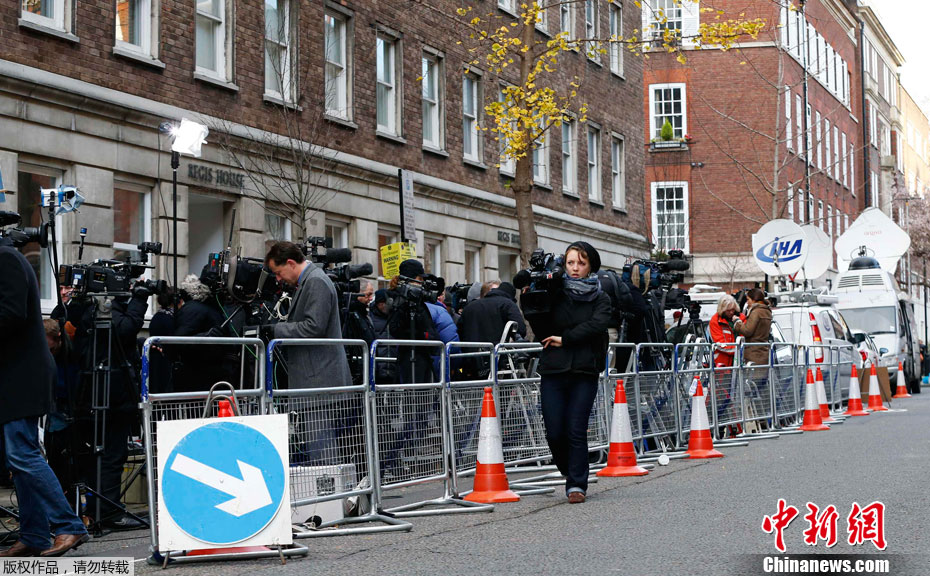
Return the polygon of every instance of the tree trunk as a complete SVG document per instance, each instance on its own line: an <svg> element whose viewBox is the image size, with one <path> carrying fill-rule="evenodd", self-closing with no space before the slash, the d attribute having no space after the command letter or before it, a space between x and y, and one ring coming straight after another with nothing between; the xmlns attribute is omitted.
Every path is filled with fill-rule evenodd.
<svg viewBox="0 0 930 576"><path fill-rule="evenodd" d="M528 267L531 253L537 247L538 239L535 227L535 221L532 206L533 183L532 178L532 154L530 153L516 160L516 175L512 187L516 203L516 215L520 237L520 248L521 266L524 268Z"/></svg>

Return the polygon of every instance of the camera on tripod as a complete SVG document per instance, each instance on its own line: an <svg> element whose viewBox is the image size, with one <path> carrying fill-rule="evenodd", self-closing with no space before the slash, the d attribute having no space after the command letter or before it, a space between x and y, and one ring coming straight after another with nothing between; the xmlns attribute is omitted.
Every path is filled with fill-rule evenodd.
<svg viewBox="0 0 930 576"><path fill-rule="evenodd" d="M48 247L48 223L43 223L37 227L18 227L21 223L21 217L17 212L4 211L0 211L0 239L7 238L12 241L14 247L21 247L31 243L37 243L43 248Z"/></svg>
<svg viewBox="0 0 930 576"><path fill-rule="evenodd" d="M337 292L341 306L346 297L350 298L359 296L361 291L360 282L357 278L371 274L373 270L372 265L368 263L357 265L348 264L352 258L351 249L332 249L332 239L319 236L311 236L306 239L302 247L305 256L321 267L333 283ZM336 264L343 264L340 266L333 266Z"/></svg>
<svg viewBox="0 0 930 576"><path fill-rule="evenodd" d="M461 313L467 303L468 293L472 286L472 284L464 283L456 283L446 288L447 296L449 302L453 310L457 313Z"/></svg>
<svg viewBox="0 0 930 576"><path fill-rule="evenodd" d="M78 298L90 295L103 294L129 294L132 289L133 279L143 275L146 269L154 267L147 264L149 254L161 254L163 244L156 242L144 242L137 245L142 258L138 260L128 259L124 261L108 259L99 259L89 264L59 265L59 280L62 286L71 286L74 290L73 295ZM144 280L137 283L155 294L162 294L167 288L167 283L163 281Z"/></svg>
<svg viewBox="0 0 930 576"><path fill-rule="evenodd" d="M514 277L513 284L518 289L526 289L522 294L520 302L525 317L547 314L551 309L550 290L550 284L553 280L560 281L564 274L563 256L550 253L545 253L543 249L536 248L531 255L529 262L530 267L517 273Z"/></svg>
<svg viewBox="0 0 930 576"><path fill-rule="evenodd" d="M436 281L431 278L425 278L421 281L403 276L398 276L398 284L394 291L397 297L401 298L403 303L411 307L417 307L421 304L428 302L433 303L437 302L439 285Z"/></svg>

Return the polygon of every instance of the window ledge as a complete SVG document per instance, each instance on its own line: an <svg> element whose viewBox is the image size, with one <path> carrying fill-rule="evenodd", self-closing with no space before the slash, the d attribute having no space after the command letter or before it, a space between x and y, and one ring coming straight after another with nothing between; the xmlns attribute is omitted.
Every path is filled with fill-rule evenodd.
<svg viewBox="0 0 930 576"><path fill-rule="evenodd" d="M165 63L149 55L144 54L115 45L112 50L114 55L131 60L135 62L155 68L163 71L166 67Z"/></svg>
<svg viewBox="0 0 930 576"><path fill-rule="evenodd" d="M498 3L497 7L499 11L509 15L515 18L519 18L518 14L511 10L501 6Z"/></svg>
<svg viewBox="0 0 930 576"><path fill-rule="evenodd" d="M598 206L602 208L605 206L603 200L599 200L591 199L589 197L589 203Z"/></svg>
<svg viewBox="0 0 930 576"><path fill-rule="evenodd" d="M60 29L47 26L21 18L18 21L19 27L28 29L45 34L76 44L80 43L80 39L73 34Z"/></svg>
<svg viewBox="0 0 930 576"><path fill-rule="evenodd" d="M350 120L326 113L324 115L324 119L332 123L337 124L344 127L352 129L358 129L358 125Z"/></svg>
<svg viewBox="0 0 930 576"><path fill-rule="evenodd" d="M501 177L505 177L511 179L515 179L515 172L506 170L499 168L498 167L499 176Z"/></svg>
<svg viewBox="0 0 930 576"><path fill-rule="evenodd" d="M534 181L533 184L534 187L545 190L551 192L553 189L551 185L546 183L542 183Z"/></svg>
<svg viewBox="0 0 930 576"><path fill-rule="evenodd" d="M234 92L239 92L239 87L234 83L196 71L193 74L193 78L198 81L220 88Z"/></svg>
<svg viewBox="0 0 930 576"><path fill-rule="evenodd" d="M549 32L548 27L548 22L546 22L545 26L547 27L545 28L541 28L538 26L534 25L534 29L538 32L548 38L552 38L553 37L551 33Z"/></svg>
<svg viewBox="0 0 930 576"><path fill-rule="evenodd" d="M578 193L571 191L563 189L562 192L564 196L580 200L580 196Z"/></svg>
<svg viewBox="0 0 930 576"><path fill-rule="evenodd" d="M437 148L431 146L425 145L422 148L423 151L431 154L445 158L449 158L449 154L447 151Z"/></svg>
<svg viewBox="0 0 930 576"><path fill-rule="evenodd" d="M624 207L612 206L613 211L618 212L622 214L628 214L628 210Z"/></svg>
<svg viewBox="0 0 930 576"><path fill-rule="evenodd" d="M592 64L595 65L599 68L603 68L603 64L601 59L596 59L589 56L587 56L587 61Z"/></svg>
<svg viewBox="0 0 930 576"><path fill-rule="evenodd" d="M266 93L267 94L263 94L263 102L280 106L298 112L302 112L302 107L293 102L289 102L282 99L276 96L271 95Z"/></svg>
<svg viewBox="0 0 930 576"><path fill-rule="evenodd" d="M463 158L463 164L479 169L483 170L487 170L488 166L482 162L477 160L467 158Z"/></svg>
<svg viewBox="0 0 930 576"><path fill-rule="evenodd" d="M394 143L403 145L407 144L407 140L398 135L385 132L380 130L376 130L375 134L378 138L386 140Z"/></svg>
<svg viewBox="0 0 930 576"><path fill-rule="evenodd" d="M626 78L625 75L623 71L619 72L619 73L613 70L611 70L611 74L615 77L620 80L624 80L625 82Z"/></svg>
<svg viewBox="0 0 930 576"><path fill-rule="evenodd" d="M669 150L675 151L682 150L688 150L688 146L686 142L682 141L671 141L658 141L649 143L649 152L657 152Z"/></svg>

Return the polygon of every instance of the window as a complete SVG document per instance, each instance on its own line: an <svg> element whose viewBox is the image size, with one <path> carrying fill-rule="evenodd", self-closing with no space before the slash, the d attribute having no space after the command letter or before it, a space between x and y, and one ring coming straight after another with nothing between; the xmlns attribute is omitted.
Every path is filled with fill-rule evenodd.
<svg viewBox="0 0 930 576"><path fill-rule="evenodd" d="M796 95L796 116L795 120L797 137L797 150L798 154L803 156L805 152L803 144L803 128L802 124L803 120L803 107L801 95Z"/></svg>
<svg viewBox="0 0 930 576"><path fill-rule="evenodd" d="M793 143L792 122L792 116L791 112L792 108L791 97L791 91L786 89L785 96L785 136L787 147L791 151L794 147Z"/></svg>
<svg viewBox="0 0 930 576"><path fill-rule="evenodd" d="M874 172L870 172L871 188L871 207L879 207L879 181L878 174Z"/></svg>
<svg viewBox="0 0 930 576"><path fill-rule="evenodd" d="M514 175L515 171L515 159L505 153L507 145L505 135L499 132L498 133L499 163L499 169L502 174L510 175ZM507 97L504 90L504 86L500 86L498 93L498 101L507 104Z"/></svg>
<svg viewBox="0 0 930 576"><path fill-rule="evenodd" d="M533 144L532 159L533 157L533 175L534 183L546 186L549 186L549 163L548 136L545 130L547 122L545 118L541 118L538 128L539 133Z"/></svg>
<svg viewBox="0 0 930 576"><path fill-rule="evenodd" d="M838 208L835 212L835 228L837 236L841 236L841 224L842 222L841 217L841 213Z"/></svg>
<svg viewBox="0 0 930 576"><path fill-rule="evenodd" d="M798 223L802 224L806 222L805 210L806 206L805 193L802 189L797 191L798 203Z"/></svg>
<svg viewBox="0 0 930 576"><path fill-rule="evenodd" d="M152 13L151 0L116 0L116 45L137 52L147 55L152 55L151 35L152 31ZM203 0L198 2L198 29L200 24L199 14ZM214 0L218 3L222 4L222 0Z"/></svg>
<svg viewBox="0 0 930 576"><path fill-rule="evenodd" d="M849 164L850 168L849 173L849 178L850 180L849 187L853 195L855 196L855 170L856 170L854 158L854 148L851 143L849 150Z"/></svg>
<svg viewBox="0 0 930 576"><path fill-rule="evenodd" d="M226 5L225 0L198 0L196 11L196 42L195 47L196 71L203 74L221 79L227 79L226 45Z"/></svg>
<svg viewBox="0 0 930 576"><path fill-rule="evenodd" d="M844 222L844 230L848 230L849 228L849 218L848 214L844 214L843 216Z"/></svg>
<svg viewBox="0 0 930 576"><path fill-rule="evenodd" d="M889 125L881 119L879 120L880 134L880 150L882 156L887 156L891 154L891 130Z"/></svg>
<svg viewBox="0 0 930 576"><path fill-rule="evenodd" d="M498 0L498 6L501 8L510 12L514 12L514 4L515 0Z"/></svg>
<svg viewBox="0 0 930 576"><path fill-rule="evenodd" d="M819 111L815 113L816 143L817 148L816 153L816 164L818 169L823 169L823 134L821 122L821 115ZM828 127L827 131L829 134L829 121L825 121Z"/></svg>
<svg viewBox="0 0 930 576"><path fill-rule="evenodd" d="M376 38L376 80L377 84L376 93L376 112L377 130L389 135L400 135L400 129L402 125L400 121L402 107L400 97L401 90L398 81L402 76L400 69L401 59L396 58L399 40L380 32Z"/></svg>
<svg viewBox="0 0 930 576"><path fill-rule="evenodd" d="M656 249L666 252L671 249L681 249L687 251L689 246L687 182L653 182L652 187L652 227Z"/></svg>
<svg viewBox="0 0 930 576"><path fill-rule="evenodd" d="M587 180L588 198L590 202L602 203L601 177L600 170L601 166L600 161L601 139L600 130L594 126L589 126L587 130Z"/></svg>
<svg viewBox="0 0 930 576"><path fill-rule="evenodd" d="M422 59L421 83L422 87L422 103L423 143L424 147L440 150L444 147L442 96L443 87L442 74L442 59L439 55L430 52L423 54Z"/></svg>
<svg viewBox="0 0 930 576"><path fill-rule="evenodd" d="M847 136L844 131L841 135L842 157L842 169L841 167L843 185L848 187L848 153Z"/></svg>
<svg viewBox="0 0 930 576"><path fill-rule="evenodd" d="M576 185L575 129L576 125L573 120L567 120L562 122L562 188L565 193L574 195L577 194Z"/></svg>
<svg viewBox="0 0 930 576"><path fill-rule="evenodd" d="M869 114L868 118L869 124L869 133L870 143L873 147L877 147L878 140L877 131L877 116L875 107L871 101L867 100L867 105L869 109Z"/></svg>
<svg viewBox="0 0 930 576"><path fill-rule="evenodd" d="M466 246L465 251L465 281L470 284L481 280L480 273L480 253L477 247Z"/></svg>
<svg viewBox="0 0 930 576"><path fill-rule="evenodd" d="M833 144L833 156L832 160L833 164L833 177L838 183L840 179L840 148L839 131L838 126L834 123L833 130L833 136L832 140Z"/></svg>
<svg viewBox="0 0 930 576"><path fill-rule="evenodd" d="M653 138L660 138L661 129L665 121L671 122L675 138L682 138L687 131L686 92L685 84L659 84L650 86L650 132Z"/></svg>
<svg viewBox="0 0 930 576"><path fill-rule="evenodd" d="M480 77L472 73L465 73L463 77L463 138L464 158L480 163L483 159L481 143L481 133L479 128L481 93Z"/></svg>
<svg viewBox="0 0 930 576"><path fill-rule="evenodd" d="M818 201L818 221L817 223L821 229L821 230L825 230L824 205L823 201Z"/></svg>
<svg viewBox="0 0 930 576"><path fill-rule="evenodd" d="M832 206L827 206L827 217L826 221L827 227L827 233L828 237L832 240L833 236L833 210Z"/></svg>
<svg viewBox="0 0 930 576"><path fill-rule="evenodd" d="M424 261L424 266L426 274L432 274L442 277L442 252L441 247L442 243L441 239L425 238L425 248L423 257Z"/></svg>
<svg viewBox="0 0 930 576"><path fill-rule="evenodd" d="M510 282L519 270L519 254L498 249L498 277L505 282Z"/></svg>
<svg viewBox="0 0 930 576"><path fill-rule="evenodd" d="M348 18L344 15L327 11L324 16L325 40L325 102L326 114L346 120L351 120L350 75L348 69L348 64L350 60L348 36Z"/></svg>
<svg viewBox="0 0 930 576"><path fill-rule="evenodd" d="M150 195L144 192L116 187L113 191L113 203L112 208L114 232L113 240L114 258L120 260L124 260L133 252L138 251L137 245L142 242L147 242L151 240L151 214Z"/></svg>
<svg viewBox="0 0 930 576"><path fill-rule="evenodd" d="M71 2L67 0L21 0L21 16L22 20L66 32L70 32L72 27L72 20L70 14L72 9Z"/></svg>
<svg viewBox="0 0 930 576"><path fill-rule="evenodd" d="M831 158L831 126L829 120L824 119L825 141L825 156L826 160L825 167L827 176L831 177L832 173ZM818 157L820 151L818 145Z"/></svg>
<svg viewBox="0 0 930 576"><path fill-rule="evenodd" d="M626 198L625 189L625 142L623 138L619 136L613 136L611 139L611 175L612 197L614 208L621 210L626 210L625 202Z"/></svg>
<svg viewBox="0 0 930 576"><path fill-rule="evenodd" d="M539 10L537 14L535 26L542 31L548 32L548 25L547 10L546 5L548 0L535 0Z"/></svg>
<svg viewBox="0 0 930 576"><path fill-rule="evenodd" d="M807 124L806 139L806 149L808 152L808 163L813 164L814 160L812 140L813 133L813 129L811 123L811 106L808 104L806 108L806 120Z"/></svg>
<svg viewBox="0 0 930 576"><path fill-rule="evenodd" d="M794 222L794 190L790 185L787 190L787 201L786 206L788 219Z"/></svg>
<svg viewBox="0 0 930 576"><path fill-rule="evenodd" d="M282 241L292 241L292 224L290 220L281 214L265 211L265 226L264 230L265 236L265 252L267 253L275 242Z"/></svg>
<svg viewBox="0 0 930 576"><path fill-rule="evenodd" d="M377 261L379 284L382 288L386 287L387 283L392 278L385 278L382 260L380 257L382 247L398 242L399 236L397 232L383 229L378 229L378 254Z"/></svg>
<svg viewBox="0 0 930 576"><path fill-rule="evenodd" d="M585 38L597 38L599 34L599 9L597 0L585 0ZM593 41L588 41L586 48L587 57L593 61L600 62L600 47L598 43Z"/></svg>
<svg viewBox="0 0 930 576"><path fill-rule="evenodd" d="M342 249L349 248L348 235L348 226L345 222L328 220L325 224L325 229L324 236L332 240L332 247L335 248Z"/></svg>
<svg viewBox="0 0 930 576"><path fill-rule="evenodd" d="M809 190L806 196L807 202L807 222L810 223L816 224L815 220L814 203L814 199L812 194Z"/></svg>
<svg viewBox="0 0 930 576"><path fill-rule="evenodd" d="M575 25L575 4L572 2L566 2L564 1L559 3L560 19L560 33L564 33L566 40L572 40L576 38Z"/></svg>
<svg viewBox="0 0 930 576"><path fill-rule="evenodd" d="M645 6L644 10L652 11L649 16L652 37L661 39L665 30L669 30L674 32L680 36L683 28L683 10L681 2L674 0L655 0L654 7Z"/></svg>
<svg viewBox="0 0 930 576"><path fill-rule="evenodd" d="M291 51L291 38L290 0L265 0L265 93L286 102L294 102L294 64Z"/></svg>
<svg viewBox="0 0 930 576"><path fill-rule="evenodd" d="M609 21L611 40L615 40L610 43L610 70L615 74L622 76L624 72L624 51L622 43L615 41L623 37L623 31L622 8L620 4L612 2L609 5Z"/></svg>
<svg viewBox="0 0 930 576"><path fill-rule="evenodd" d="M22 219L22 226L38 227L45 221L46 211L42 206L41 195L41 188L56 188L60 183L61 175L60 171L37 167L25 168L21 167L18 175L17 210ZM39 282L42 306L50 311L57 303L57 297L54 293L55 287L48 251L34 242L17 248L25 257L34 270ZM57 249L63 263L68 263L67 256L63 250L63 243L59 237ZM60 230L62 216L56 216L56 227Z"/></svg>

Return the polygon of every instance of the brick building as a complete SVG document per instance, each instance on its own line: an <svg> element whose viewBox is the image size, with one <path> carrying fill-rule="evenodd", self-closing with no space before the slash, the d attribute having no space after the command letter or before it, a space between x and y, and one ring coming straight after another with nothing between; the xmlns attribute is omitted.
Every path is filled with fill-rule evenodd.
<svg viewBox="0 0 930 576"><path fill-rule="evenodd" d="M468 39L453 2L270 1L256 5L223 0L193 3L170 0L19 1L0 7L0 166L8 192L4 209L21 211L26 225L39 222L38 188L76 184L87 199L79 214L59 217L59 251L63 262L75 262L79 227L88 227L85 260L127 251L141 240L162 241L170 253L171 205L170 141L156 129L164 121L191 118L212 129L201 158L182 157L178 173L180 274L200 270L210 252L224 248L229 227L244 256L262 257L268 239L324 235L353 250L355 261L377 263L378 247L399 239L398 168L414 172L418 251L429 269L455 282L511 277L517 266L517 230L506 162L500 166L497 142L475 126L485 123L482 103L498 97L501 79L465 65L469 55L456 41ZM605 265L619 268L627 257L648 251L642 190L642 131L636 105L642 90L642 61L617 50L593 60L581 51L564 57L564 78L583 77L580 100L589 103L588 122L549 136L536 154L536 217L541 246L554 251L581 237L600 247ZM580 37L592 33L633 35L641 15L634 1L588 0L551 7L537 34L542 38L565 29ZM274 170L256 175L236 155L275 154L279 172L296 181L298 172L289 161L298 129L297 147L319 159L304 184L317 203L305 222L289 222L287 206L260 192ZM52 285L46 253L33 245L25 248L39 271L46 306L52 305ZM476 8L513 22L514 0L475 0ZM170 267L162 256L154 276L166 278Z"/></svg>
<svg viewBox="0 0 930 576"><path fill-rule="evenodd" d="M709 48L694 50L688 37L695 34L702 18L714 18L715 12L701 12L694 3L652 2L644 5L642 25L647 38L669 28L680 31L686 64L659 49L652 51L644 75L644 106L647 143L645 202L651 226L651 237L658 251L679 248L694 255L689 283L710 283L730 289L764 280L751 255L751 235L768 220L782 218L817 225L833 240L846 229L861 209L864 192L861 163L863 156L856 5L838 0L807 1L804 14L784 2L737 3L726 0L714 5L730 18L741 12L745 18L763 18L767 24L760 36L728 51ZM662 139L661 128L667 120L674 130L671 139Z"/></svg>

